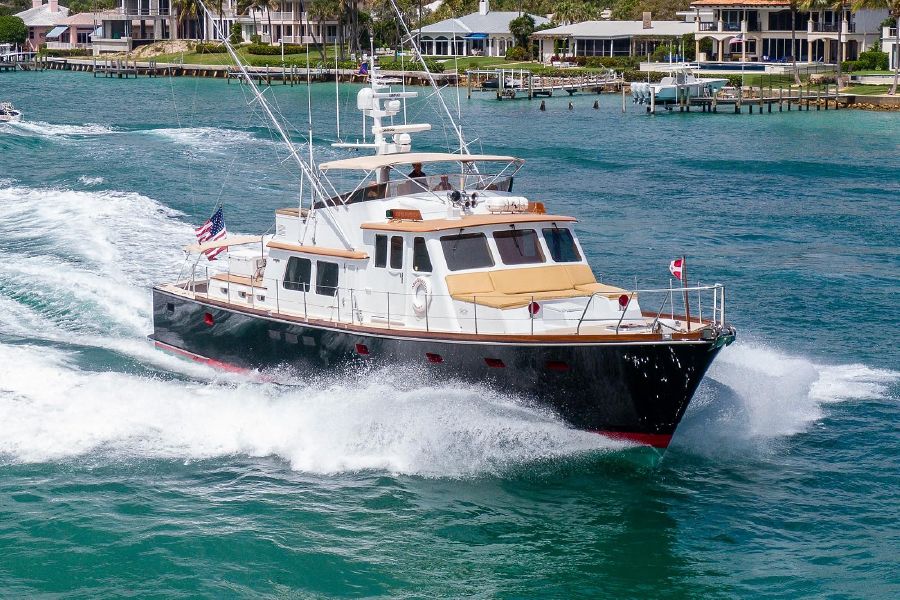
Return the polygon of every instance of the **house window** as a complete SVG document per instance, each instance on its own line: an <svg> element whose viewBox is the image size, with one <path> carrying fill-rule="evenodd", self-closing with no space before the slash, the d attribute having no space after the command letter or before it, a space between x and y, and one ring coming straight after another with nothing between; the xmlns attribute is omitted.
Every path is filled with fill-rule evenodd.
<svg viewBox="0 0 900 600"><path fill-rule="evenodd" d="M581 262L581 257L570 230L557 228L544 228L542 233L552 258L554 262Z"/></svg>
<svg viewBox="0 0 900 600"><path fill-rule="evenodd" d="M378 268L384 268L387 264L387 235L375 235L375 261L374 266Z"/></svg>
<svg viewBox="0 0 900 600"><path fill-rule="evenodd" d="M441 243L448 269L452 271L489 267L494 265L485 234L481 233L473 233L440 237Z"/></svg>
<svg viewBox="0 0 900 600"><path fill-rule="evenodd" d="M338 282L338 264L329 262L319 261L317 263L316 293L322 295L331 296L335 296L337 292Z"/></svg>
<svg viewBox="0 0 900 600"><path fill-rule="evenodd" d="M495 232L493 236L503 263L509 265L544 263L544 257L534 230L527 229L512 230Z"/></svg>
<svg viewBox="0 0 900 600"><path fill-rule="evenodd" d="M425 239L421 237L416 237L414 240L413 257L413 270L417 272L432 272L432 265L425 241Z"/></svg>
<svg viewBox="0 0 900 600"><path fill-rule="evenodd" d="M392 236L390 246L391 250L390 255L390 265L391 269L402 269L403 265L403 236Z"/></svg>
<svg viewBox="0 0 900 600"><path fill-rule="evenodd" d="M311 260L305 258L291 257L288 262L285 272L283 287L290 290L308 291L311 277Z"/></svg>

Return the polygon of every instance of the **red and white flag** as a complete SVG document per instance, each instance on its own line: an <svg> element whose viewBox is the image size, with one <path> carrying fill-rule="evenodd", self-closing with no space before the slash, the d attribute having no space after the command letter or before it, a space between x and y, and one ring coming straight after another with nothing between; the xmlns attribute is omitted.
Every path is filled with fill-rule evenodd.
<svg viewBox="0 0 900 600"><path fill-rule="evenodd" d="M684 258L674 259L670 264L669 269L673 276L680 280L682 279L683 266Z"/></svg>

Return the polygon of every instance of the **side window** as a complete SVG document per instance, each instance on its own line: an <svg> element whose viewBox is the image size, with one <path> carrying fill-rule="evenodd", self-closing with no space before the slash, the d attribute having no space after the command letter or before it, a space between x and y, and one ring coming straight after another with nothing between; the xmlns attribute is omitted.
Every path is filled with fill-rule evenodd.
<svg viewBox="0 0 900 600"><path fill-rule="evenodd" d="M375 235L375 261L374 266L380 268L386 267L387 263L387 236L383 235Z"/></svg>
<svg viewBox="0 0 900 600"><path fill-rule="evenodd" d="M339 271L338 264L329 262L319 261L317 263L316 293L322 295L331 296L335 296L337 292L338 282L338 275Z"/></svg>
<svg viewBox="0 0 900 600"><path fill-rule="evenodd" d="M489 267L493 266L494 264L485 234L480 233L445 236L440 238L448 269L452 271Z"/></svg>
<svg viewBox="0 0 900 600"><path fill-rule="evenodd" d="M403 266L403 236L392 236L390 243L390 267L393 269L401 269Z"/></svg>
<svg viewBox="0 0 900 600"><path fill-rule="evenodd" d="M283 288L291 290L308 291L310 286L311 262L308 258L290 257L286 267L283 283Z"/></svg>
<svg viewBox="0 0 900 600"><path fill-rule="evenodd" d="M515 229L506 231L497 231L493 235L502 262L507 265L531 264L544 262L544 257L534 230L530 229Z"/></svg>
<svg viewBox="0 0 900 600"><path fill-rule="evenodd" d="M424 238L420 237L414 238L413 261L413 270L419 272L432 272L432 266Z"/></svg>
<svg viewBox="0 0 900 600"><path fill-rule="evenodd" d="M558 228L546 228L541 231L554 262L581 262L581 257L570 230Z"/></svg>

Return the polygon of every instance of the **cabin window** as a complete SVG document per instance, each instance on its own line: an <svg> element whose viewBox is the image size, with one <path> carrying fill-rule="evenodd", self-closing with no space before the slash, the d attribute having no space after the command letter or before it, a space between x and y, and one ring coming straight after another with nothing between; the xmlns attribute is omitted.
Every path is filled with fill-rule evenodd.
<svg viewBox="0 0 900 600"><path fill-rule="evenodd" d="M581 257L570 230L557 228L547 228L542 230L543 235L552 258L554 262L581 262Z"/></svg>
<svg viewBox="0 0 900 600"><path fill-rule="evenodd" d="M502 262L507 265L531 264L544 262L544 257L535 231L531 229L514 229L506 231L498 231L493 234Z"/></svg>
<svg viewBox="0 0 900 600"><path fill-rule="evenodd" d="M413 260L413 270L417 272L432 272L432 265L425 241L424 237L414 237Z"/></svg>
<svg viewBox="0 0 900 600"><path fill-rule="evenodd" d="M311 274L311 260L306 258L290 257L288 261L284 276L283 287L290 290L308 291L310 286Z"/></svg>
<svg viewBox="0 0 900 600"><path fill-rule="evenodd" d="M378 268L384 268L387 264L387 235L375 235L375 262L374 266Z"/></svg>
<svg viewBox="0 0 900 600"><path fill-rule="evenodd" d="M448 269L452 271L490 267L494 265L485 234L481 233L472 233L448 236L444 236L440 238Z"/></svg>
<svg viewBox="0 0 900 600"><path fill-rule="evenodd" d="M391 269L402 269L403 265L403 236L392 236L390 242L390 265Z"/></svg>
<svg viewBox="0 0 900 600"><path fill-rule="evenodd" d="M338 264L329 262L319 261L317 263L316 293L322 295L335 296L337 292L338 282Z"/></svg>

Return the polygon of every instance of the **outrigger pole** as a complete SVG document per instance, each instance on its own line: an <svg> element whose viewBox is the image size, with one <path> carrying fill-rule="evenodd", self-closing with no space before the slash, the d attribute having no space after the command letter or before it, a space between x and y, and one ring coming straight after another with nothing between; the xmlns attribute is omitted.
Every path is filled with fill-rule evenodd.
<svg viewBox="0 0 900 600"><path fill-rule="evenodd" d="M268 119L275 128L284 143L288 147L290 155L299 167L303 175L309 180L311 187L311 200L308 218L312 218L315 206L315 195L319 197L327 205L328 196L325 192L315 170L315 166L311 153L309 163L305 162L298 153L296 148L281 123L275 115L235 50L221 29L214 15L203 0L197 1L207 17L214 25L214 31L218 31L218 36L233 61L240 71L244 79L253 91L255 101L261 106ZM348 248L353 248L353 244L349 240L338 223L329 215L337 233ZM309 71L309 64L307 59L307 71ZM312 144L311 137L308 143Z"/></svg>
<svg viewBox="0 0 900 600"><path fill-rule="evenodd" d="M682 255L682 279L683 295L685 306L687 325L687 331L691 332L691 317L689 299L689 295L687 290L688 286L686 263L686 258Z"/></svg>

